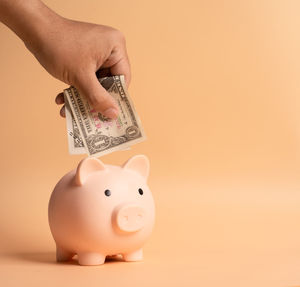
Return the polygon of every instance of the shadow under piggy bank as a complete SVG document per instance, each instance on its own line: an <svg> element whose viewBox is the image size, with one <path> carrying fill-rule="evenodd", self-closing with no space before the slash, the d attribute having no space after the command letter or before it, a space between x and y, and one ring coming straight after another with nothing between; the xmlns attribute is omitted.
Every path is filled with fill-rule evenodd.
<svg viewBox="0 0 300 287"><path fill-rule="evenodd" d="M3 255L6 257L19 260L31 262L49 264L70 265L74 265L81 266L79 265L78 264L77 255L74 256L71 260L57 263L59 262L56 261L56 256L55 252L22 252L18 253L10 253ZM105 260L105 263L111 263L124 262L121 256L117 255L119 256L107 256Z"/></svg>

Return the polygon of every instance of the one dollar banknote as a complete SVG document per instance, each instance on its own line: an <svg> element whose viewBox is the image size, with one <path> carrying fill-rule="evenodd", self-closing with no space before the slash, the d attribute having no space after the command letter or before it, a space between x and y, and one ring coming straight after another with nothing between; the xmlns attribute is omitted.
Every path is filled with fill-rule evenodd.
<svg viewBox="0 0 300 287"><path fill-rule="evenodd" d="M117 119L113 120L107 119L100 113L94 110L85 97L79 94L75 87L71 87L64 90L65 103L66 109L66 118L69 150L70 154L78 154L87 153L88 155L98 157L114 151L127 149L132 145L145 140L145 134L138 116L126 88L124 75L99 78L100 84L104 87L113 98L118 105L119 113Z"/></svg>

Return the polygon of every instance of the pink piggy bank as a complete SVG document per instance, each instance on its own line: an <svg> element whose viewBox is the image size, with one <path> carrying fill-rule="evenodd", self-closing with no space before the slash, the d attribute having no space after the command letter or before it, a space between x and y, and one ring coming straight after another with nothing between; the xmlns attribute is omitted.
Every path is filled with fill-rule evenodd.
<svg viewBox="0 0 300 287"><path fill-rule="evenodd" d="M153 198L147 183L147 179L149 172L149 161L145 155L137 155L129 159L122 167L103 164L100 160L92 157L86 158L79 163L77 169L66 174L56 185L49 202L49 225L56 244L56 255L57 261L68 261L77 253L79 265L96 265L103 264L107 255L122 255L125 261L138 261L143 259L142 247L150 235L154 225L155 211Z"/></svg>

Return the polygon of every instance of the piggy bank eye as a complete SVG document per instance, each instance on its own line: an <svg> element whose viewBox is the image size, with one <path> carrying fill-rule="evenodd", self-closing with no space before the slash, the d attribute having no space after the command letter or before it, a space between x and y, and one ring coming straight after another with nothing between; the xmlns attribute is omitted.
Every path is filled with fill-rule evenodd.
<svg viewBox="0 0 300 287"><path fill-rule="evenodd" d="M140 188L139 187L138 191L140 195L143 195L143 190Z"/></svg>
<svg viewBox="0 0 300 287"><path fill-rule="evenodd" d="M111 195L111 191L107 189L108 190L104 190L106 191L104 192L106 196L110 196Z"/></svg>

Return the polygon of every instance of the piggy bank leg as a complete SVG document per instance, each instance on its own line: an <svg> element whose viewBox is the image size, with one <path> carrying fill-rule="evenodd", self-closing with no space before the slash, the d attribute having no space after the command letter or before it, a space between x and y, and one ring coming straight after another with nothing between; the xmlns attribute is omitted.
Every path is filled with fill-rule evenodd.
<svg viewBox="0 0 300 287"><path fill-rule="evenodd" d="M61 262L71 260L72 258L75 254L67 251L62 248L58 246L56 248L56 258L57 262Z"/></svg>
<svg viewBox="0 0 300 287"><path fill-rule="evenodd" d="M103 254L89 252L86 252L82 253L78 253L78 261L80 265L100 265L104 263L105 261L105 257L107 256L101 255Z"/></svg>
<svg viewBox="0 0 300 287"><path fill-rule="evenodd" d="M143 260L143 250L141 249L138 250L130 253L124 254L123 255L123 259L126 261L139 261Z"/></svg>

